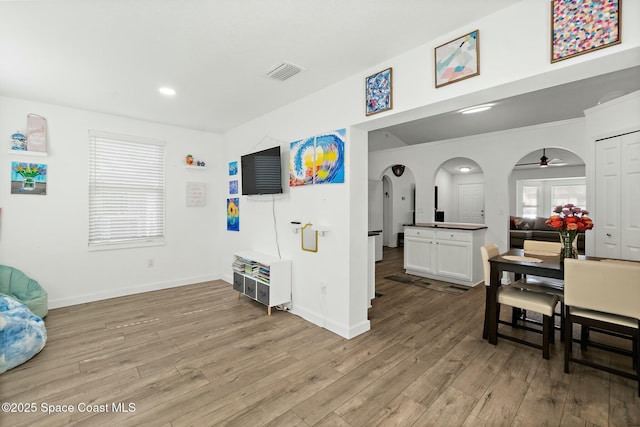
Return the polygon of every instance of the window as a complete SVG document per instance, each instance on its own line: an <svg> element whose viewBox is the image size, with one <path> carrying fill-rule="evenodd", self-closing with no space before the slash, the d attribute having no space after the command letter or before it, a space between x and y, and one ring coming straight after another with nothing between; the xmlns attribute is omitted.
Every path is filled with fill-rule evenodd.
<svg viewBox="0 0 640 427"><path fill-rule="evenodd" d="M586 207L586 185L583 184L579 185L556 185L552 184L551 189L551 200L552 208L556 206L568 204L570 203L583 208Z"/></svg>
<svg viewBox="0 0 640 427"><path fill-rule="evenodd" d="M163 244L165 232L165 193L164 142L142 138L95 131L89 131L89 248L94 249L102 249Z"/></svg>
<svg viewBox="0 0 640 427"><path fill-rule="evenodd" d="M515 215L528 218L545 217L550 215L556 206L571 203L582 208L586 209L586 179L583 177L569 177L565 178L531 179L516 181L517 190L516 197L517 208Z"/></svg>
<svg viewBox="0 0 640 427"><path fill-rule="evenodd" d="M536 186L522 186L522 216L528 218L536 218L538 213L540 187Z"/></svg>

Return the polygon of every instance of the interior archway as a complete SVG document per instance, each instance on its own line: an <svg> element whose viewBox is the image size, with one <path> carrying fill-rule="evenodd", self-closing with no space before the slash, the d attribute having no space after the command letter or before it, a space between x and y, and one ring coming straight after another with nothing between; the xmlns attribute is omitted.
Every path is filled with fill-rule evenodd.
<svg viewBox="0 0 640 427"><path fill-rule="evenodd" d="M554 147L546 147L531 152L521 158L514 166L509 178L509 247L521 248L525 239L559 241L559 236L555 230L547 226L545 222L556 206L570 203L585 209L590 209L587 205L586 171L585 162L581 157L566 149ZM584 238L578 240L579 251L584 252Z"/></svg>
<svg viewBox="0 0 640 427"><path fill-rule="evenodd" d="M468 158L457 157L448 160L440 165L435 174L434 203L434 221L439 222L484 224L484 174L481 167L474 161Z"/></svg>
<svg viewBox="0 0 640 427"><path fill-rule="evenodd" d="M416 182L414 174L409 167L405 167L401 175L397 177L398 167L395 174L393 170L394 165L389 165L383 172L379 180L369 180L369 231L381 231L380 243L376 244L395 248L398 244L398 233L402 233L404 224L410 224L414 223L415 201L415 190Z"/></svg>

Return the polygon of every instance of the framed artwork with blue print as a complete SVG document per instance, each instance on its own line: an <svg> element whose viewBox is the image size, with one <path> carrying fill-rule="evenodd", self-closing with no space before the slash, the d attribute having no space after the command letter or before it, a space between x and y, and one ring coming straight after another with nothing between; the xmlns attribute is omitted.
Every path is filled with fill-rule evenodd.
<svg viewBox="0 0 640 427"><path fill-rule="evenodd" d="M435 48L435 87L437 88L462 80L479 75L480 74L479 41L479 30L475 30L463 36Z"/></svg>
<svg viewBox="0 0 640 427"><path fill-rule="evenodd" d="M366 102L366 114L367 116L392 109L392 68L388 68L366 78L365 82Z"/></svg>

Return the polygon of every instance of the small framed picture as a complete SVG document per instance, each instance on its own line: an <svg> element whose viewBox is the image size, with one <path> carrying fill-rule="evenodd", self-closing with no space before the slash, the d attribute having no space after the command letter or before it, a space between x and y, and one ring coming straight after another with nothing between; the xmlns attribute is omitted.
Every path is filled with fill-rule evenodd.
<svg viewBox="0 0 640 427"><path fill-rule="evenodd" d="M366 100L366 114L367 116L392 109L392 68L388 68L366 78L365 82Z"/></svg>
<svg viewBox="0 0 640 427"><path fill-rule="evenodd" d="M621 0L551 0L551 63L559 61L621 43Z"/></svg>
<svg viewBox="0 0 640 427"><path fill-rule="evenodd" d="M480 74L479 43L479 30L475 30L463 36L435 48L435 87L437 88L462 80L479 75Z"/></svg>

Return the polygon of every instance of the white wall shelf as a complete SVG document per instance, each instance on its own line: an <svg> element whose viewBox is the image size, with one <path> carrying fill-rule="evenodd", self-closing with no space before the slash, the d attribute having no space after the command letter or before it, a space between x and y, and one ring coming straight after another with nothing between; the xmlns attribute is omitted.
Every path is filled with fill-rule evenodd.
<svg viewBox="0 0 640 427"><path fill-rule="evenodd" d="M23 150L17 150L9 149L8 152L13 155L29 156L33 156L44 157L48 156L48 153L46 152L29 151Z"/></svg>
<svg viewBox="0 0 640 427"><path fill-rule="evenodd" d="M185 165L186 170L187 169L194 170L205 170L208 168L205 166L189 165Z"/></svg>

